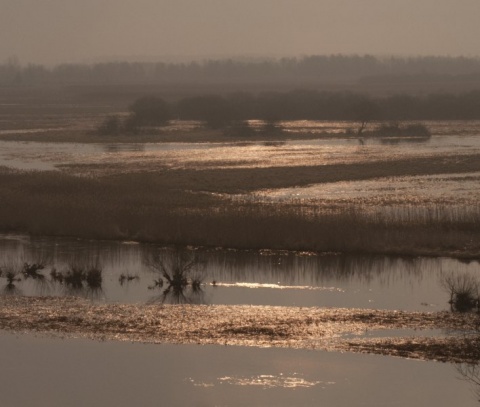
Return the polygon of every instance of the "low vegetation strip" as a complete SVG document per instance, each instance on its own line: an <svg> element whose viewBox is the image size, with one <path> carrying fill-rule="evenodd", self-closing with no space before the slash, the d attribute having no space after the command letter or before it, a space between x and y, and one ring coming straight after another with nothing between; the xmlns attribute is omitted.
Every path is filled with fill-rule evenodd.
<svg viewBox="0 0 480 407"><path fill-rule="evenodd" d="M390 329L444 329L450 332L474 332L478 324L478 317L474 314L430 313L352 309L337 309L255 306L239 306L97 304L76 298L30 297L5 297L0 300L0 329L15 331L31 331L73 337L77 336L100 340L115 340L157 343L186 343L258 346L267 346L356 351L405 355L406 348L412 339L398 339L382 346L373 340L353 341L342 338L346 334L360 334L367 330ZM459 336L442 338L436 337L421 341L422 347L417 346L408 356L424 358L461 361L473 359L471 353L455 353L466 347Z"/></svg>
<svg viewBox="0 0 480 407"><path fill-rule="evenodd" d="M260 167L223 167L223 162L212 162L210 168L201 168L205 165L200 162L190 162L188 168L170 168L160 164L157 158L140 164L120 160L106 164L101 163L87 164L66 164L58 167L65 172L78 175L110 178L129 186L134 179L170 190L181 189L191 191L203 191L225 193L250 193L265 189L299 187L315 184L349 181L371 180L376 178L430 175L475 173L480 171L480 154L440 154L433 156L426 156L406 158L395 158L365 162L325 164L320 161L318 165L293 165Z"/></svg>
<svg viewBox="0 0 480 407"><path fill-rule="evenodd" d="M269 204L254 199L239 201L222 194L202 192L232 192L255 187L280 186L326 181L327 174L336 179L343 173L344 179L355 176L356 170L347 165L328 169L323 167L265 169L263 173L255 170L167 171L160 173L119 174L114 176L94 178L78 177L58 172L19 172L0 167L0 231L27 233L36 235L69 236L93 239L128 240L166 244L224 247L243 249L267 249L422 255L448 255L457 257L478 258L480 251L480 211L478 205L471 204L453 212L446 206L431 204L424 215L408 202L404 202L407 212L395 215L396 207L390 207L388 212L373 213L371 208L349 202L338 201L292 202ZM478 155L410 162L409 166L390 163L377 164L387 177L396 167L399 171L412 170L415 164L433 173L480 170Z"/></svg>

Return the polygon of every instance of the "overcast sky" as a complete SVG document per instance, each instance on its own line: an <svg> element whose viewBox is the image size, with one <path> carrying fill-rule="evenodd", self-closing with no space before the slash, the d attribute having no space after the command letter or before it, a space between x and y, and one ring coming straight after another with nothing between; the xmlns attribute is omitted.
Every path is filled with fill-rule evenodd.
<svg viewBox="0 0 480 407"><path fill-rule="evenodd" d="M291 56L340 53L346 54L407 55L455 55L480 56L480 0L0 0L0 63L16 55L22 63L90 62L105 59L121 59L125 57L152 57L157 58L190 56L199 59L206 56Z"/></svg>

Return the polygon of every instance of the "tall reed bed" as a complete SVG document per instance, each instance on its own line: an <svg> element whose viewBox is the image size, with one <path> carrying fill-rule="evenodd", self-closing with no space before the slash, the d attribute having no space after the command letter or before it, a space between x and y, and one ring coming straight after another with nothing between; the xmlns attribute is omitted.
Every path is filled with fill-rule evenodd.
<svg viewBox="0 0 480 407"><path fill-rule="evenodd" d="M183 189L165 188L140 174L94 179L75 177L55 172L19 172L3 170L0 174L0 230L59 236L63 235L102 239L131 239L171 244L218 246L254 249L262 248L300 250L421 254L447 254L472 255L480 251L480 205L468 206L435 205L431 206L400 205L390 206L362 206L347 203L327 206L307 202L268 203L257 200L232 200L219 195L187 192Z"/></svg>

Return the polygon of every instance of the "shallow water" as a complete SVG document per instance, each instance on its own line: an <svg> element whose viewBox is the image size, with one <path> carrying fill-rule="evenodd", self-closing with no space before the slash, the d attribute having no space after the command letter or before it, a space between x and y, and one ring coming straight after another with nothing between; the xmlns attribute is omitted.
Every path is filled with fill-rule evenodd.
<svg viewBox="0 0 480 407"><path fill-rule="evenodd" d="M90 164L101 163L105 164L128 163L131 172L149 165L160 165L170 167L192 167L212 168L270 166L321 165L332 163L359 162L375 160L386 160L409 156L413 157L430 156L434 154L468 154L480 151L480 121L470 121L430 122L426 123L434 135L429 139L417 141L406 138L367 138L363 139L347 138L341 134L352 124L348 122L321 122L298 121L281 123L287 133L309 133L318 134L322 138L310 140L292 140L284 142L179 143L120 143L94 144L90 143L30 142L0 141L0 164L20 169L50 170L59 165L74 164ZM172 128L178 132L191 130L192 123L174 123ZM337 138L324 138L321 132L339 133ZM32 128L15 132L33 132ZM37 129L46 132L53 129Z"/></svg>
<svg viewBox="0 0 480 407"><path fill-rule="evenodd" d="M0 339L2 369L0 373L1 405L16 407L87 406L94 405L123 407L136 405L143 406L320 406L425 406L448 407L455 405L464 407L477 406L475 391L480 390L468 381L460 380L462 376L453 364L426 362L379 356L287 349L181 345L146 345L115 342L97 342L82 340L65 340L27 335L16 336L1 332Z"/></svg>
<svg viewBox="0 0 480 407"><path fill-rule="evenodd" d="M364 308L433 311L449 309L448 295L441 286L442 276L449 272L480 274L479 262L466 263L448 258L410 258L375 256L358 256L330 254L320 255L279 252L251 252L216 250L195 250L199 260L198 271L204 277L201 292L186 290L183 297L162 296L165 288L151 288L159 275L147 265L149 257L159 252L167 265L172 252L154 245L76 240L70 239L31 238L24 236L2 235L0 239L0 264L16 264L19 269L24 262L34 262L40 259L47 260L48 266L42 272L46 277L44 281L24 280L16 284L17 292L24 295L82 295L99 301L133 303L162 302L184 302L210 304L236 304ZM87 290L68 291L65 286L51 281L49 274L53 266L59 271L66 271L70 264L100 264L103 269L102 291ZM121 274L133 276L131 281L120 281ZM0 282L6 283L5 279L0 278Z"/></svg>
<svg viewBox="0 0 480 407"><path fill-rule="evenodd" d="M464 379L455 366L441 363L412 361L389 357L286 349L177 345L146 345L78 340L63 340L27 335L16 336L2 332L0 336L0 406L73 406L98 405L130 406L134 405L203 406L350 406L373 405L426 406L477 405L479 387ZM318 255L271 252L245 252L218 250L197 250L205 280L200 293L186 291L182 301L211 304L239 304L368 308L431 311L448 309L448 295L440 285L443 272L468 273L479 276L479 262L464 263L451 259L410 258L375 256ZM200 166L204 167L294 165L373 160L444 153L461 154L480 151L479 122L430 123L434 136L427 142L383 145L381 140L332 140L296 141L278 145L253 143L211 144L89 144L0 142L0 164L22 169L51 170L60 164L105 163L125 162L135 168L151 163L169 166ZM81 295L98 301L143 303L163 300L162 289L149 289L157 275L144 263L150 254L159 252L168 260L169 252L155 245L42 238L2 235L0 239L0 265L47 259L48 267L42 271L46 278L43 284L29 280L15 283L17 295ZM408 178L395 181L331 184L330 193L305 189L305 194L357 199L386 195L400 195L418 185L418 194L437 199L442 198L442 188L455 188L462 200L477 199L477 173L464 183L457 176ZM103 269L102 291L70 290L49 280L49 269L66 270L70 263L99 263ZM409 330L395 332L367 332L366 337L414 334ZM322 131L341 130L342 123L322 124ZM289 131L303 131L312 124L298 123L290 126ZM121 274L139 277L120 284ZM441 332L424 331L430 336ZM167 295L166 302L175 301Z"/></svg>

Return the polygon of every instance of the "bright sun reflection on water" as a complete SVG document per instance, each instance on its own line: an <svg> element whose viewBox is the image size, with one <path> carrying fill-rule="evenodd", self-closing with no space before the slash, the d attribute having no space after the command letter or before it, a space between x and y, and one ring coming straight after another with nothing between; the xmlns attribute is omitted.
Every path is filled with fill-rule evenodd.
<svg viewBox="0 0 480 407"><path fill-rule="evenodd" d="M315 380L308 380L303 378L301 374L295 372L287 375L282 374L276 375L262 374L250 376L226 376L218 378L215 383L209 382L204 382L196 381L192 378L188 379L195 387L214 387L217 385L226 385L224 384L239 386L252 386L261 387L265 389L272 388L286 388L290 389L301 388L308 388L316 386L320 386L324 388L335 384L335 382L327 382Z"/></svg>
<svg viewBox="0 0 480 407"><path fill-rule="evenodd" d="M244 282L237 282L235 283L215 283L214 286L225 287L232 287L251 288L255 289L256 288L263 288L285 290L293 290L291 289L300 290L312 290L336 292L345 292L345 290L335 287L326 287L304 286L300 285L296 286L276 284L267 284Z"/></svg>

